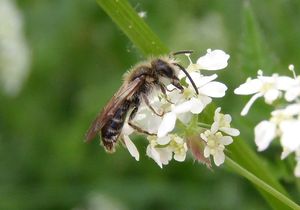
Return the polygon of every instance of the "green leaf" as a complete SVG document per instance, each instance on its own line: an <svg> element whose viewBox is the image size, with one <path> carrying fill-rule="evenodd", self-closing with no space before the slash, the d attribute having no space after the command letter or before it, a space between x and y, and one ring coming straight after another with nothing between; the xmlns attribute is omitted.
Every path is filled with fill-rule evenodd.
<svg viewBox="0 0 300 210"><path fill-rule="evenodd" d="M272 195L280 201L283 203L277 203L278 205L275 203L270 203L273 208L276 209L300 209L298 205L283 194L278 191L257 177L253 174L242 167L237 163L231 159L227 157L226 160L226 165L233 170L253 183L258 187L256 188L262 189ZM268 198L268 195L267 197L264 198ZM284 204L286 205L281 205Z"/></svg>
<svg viewBox="0 0 300 210"><path fill-rule="evenodd" d="M250 1L245 1L243 7L243 17L242 38L240 46L240 51L239 56L240 54L241 68L242 70L251 74L251 77L258 69L263 68L266 70L274 69L277 62L273 54L270 50L266 40L261 30L253 12Z"/></svg>
<svg viewBox="0 0 300 210"><path fill-rule="evenodd" d="M170 51L168 49L152 31L147 25L126 0L97 0L97 2L102 8L111 18L117 25L126 35L139 50L145 55L157 55L166 54Z"/></svg>

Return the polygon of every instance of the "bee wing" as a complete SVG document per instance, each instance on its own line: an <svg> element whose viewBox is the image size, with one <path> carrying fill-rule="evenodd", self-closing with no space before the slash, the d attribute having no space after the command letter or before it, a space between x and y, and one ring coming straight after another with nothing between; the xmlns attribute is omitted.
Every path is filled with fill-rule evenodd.
<svg viewBox="0 0 300 210"><path fill-rule="evenodd" d="M141 84L141 80L140 78L136 78L135 80L128 83L123 84L120 88L114 95L112 98L107 104L102 111L93 122L88 131L86 135L86 142L88 142L92 140L102 128L106 123L109 119L111 119L116 111L122 103L125 100L129 98L135 93L137 89Z"/></svg>

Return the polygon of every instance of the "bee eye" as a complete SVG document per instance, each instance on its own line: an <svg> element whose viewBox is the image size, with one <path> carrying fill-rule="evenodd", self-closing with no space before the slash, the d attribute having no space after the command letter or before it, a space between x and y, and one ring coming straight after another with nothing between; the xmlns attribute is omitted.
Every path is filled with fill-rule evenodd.
<svg viewBox="0 0 300 210"><path fill-rule="evenodd" d="M156 69L160 75L170 78L172 78L174 75L174 73L171 67L165 62L161 60L158 60L156 63Z"/></svg>

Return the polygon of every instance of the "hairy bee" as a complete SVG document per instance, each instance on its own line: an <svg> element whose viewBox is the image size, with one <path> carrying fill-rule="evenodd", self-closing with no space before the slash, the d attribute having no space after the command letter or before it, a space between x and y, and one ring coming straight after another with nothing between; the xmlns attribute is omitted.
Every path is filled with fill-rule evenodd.
<svg viewBox="0 0 300 210"><path fill-rule="evenodd" d="M185 73L191 82L197 94L199 93L193 81L187 71L174 59L174 55L193 52L191 51L180 51L170 55L169 57L160 57L152 59L150 61L141 63L132 68L129 72L124 75L124 83L93 122L86 135L86 141L88 142L95 138L98 133L101 137L103 145L108 152L114 152L115 146L121 133L127 115L129 115L128 124L137 131L142 133L151 134L132 123L132 121L136 114L142 101L156 114L161 116L150 104L148 98L149 94L155 89L162 91L162 93L166 95L166 85L171 84L180 90L184 90L177 76L180 69Z"/></svg>

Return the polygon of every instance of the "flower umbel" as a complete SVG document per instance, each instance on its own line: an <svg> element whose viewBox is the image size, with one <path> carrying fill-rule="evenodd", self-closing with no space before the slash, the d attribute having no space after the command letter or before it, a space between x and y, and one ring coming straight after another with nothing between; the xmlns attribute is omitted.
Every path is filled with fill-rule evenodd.
<svg viewBox="0 0 300 210"><path fill-rule="evenodd" d="M212 102L213 98L224 98L227 87L223 83L216 81L218 74L205 75L201 72L205 70L220 70L226 67L229 56L224 52L220 50L208 50L206 55L199 58L195 64L191 60L187 54L190 63L187 69L194 83L192 86L191 82L183 72L179 71L178 76L184 89L180 90L171 85L167 86L166 94L163 94L158 91L148 98L150 104L142 103L132 122L142 130L147 137L149 143L146 152L147 156L153 159L161 168L166 165L173 159L179 162L186 160L187 153L190 149L196 160L203 162L210 166L209 156L212 155L216 165L219 166L225 161L225 146L233 142L232 136L239 136L239 132L236 128L231 128L230 124L232 119L230 115L221 113L221 108L216 109L213 124L202 128L198 123L198 115L201 114L208 104ZM126 123L123 128L121 136L126 147L131 155L137 160L139 160L139 153L133 142L130 139L130 135L134 134L135 130ZM158 112L156 113L150 109L149 104ZM199 94L196 93L195 88L197 88ZM158 115L157 113L163 113L162 115ZM189 137L194 136L194 138Z"/></svg>
<svg viewBox="0 0 300 210"><path fill-rule="evenodd" d="M248 81L235 89L235 93L243 95L254 94L243 110L241 114L246 115L251 106L256 99L260 97L264 97L266 103L272 105L275 100L283 99L279 107L274 107L275 110L271 112L271 118L268 120L264 120L257 124L254 130L255 134L255 142L259 151L263 151L266 150L274 139L278 138L282 147L282 151L281 158L284 159L290 154L295 153L297 164L294 172L295 176L300 177L300 162L299 158L300 138L300 84L300 77L296 75L293 65L289 65L289 70L293 72L293 77L281 76L274 74L271 76L263 76L261 71L257 79L248 79Z"/></svg>

